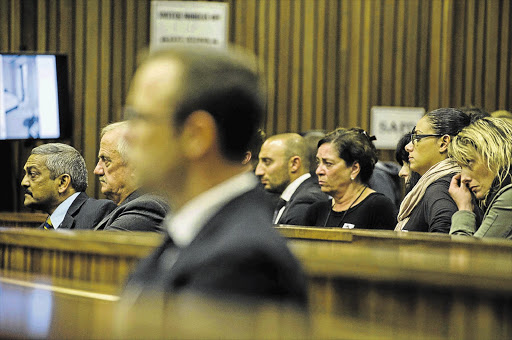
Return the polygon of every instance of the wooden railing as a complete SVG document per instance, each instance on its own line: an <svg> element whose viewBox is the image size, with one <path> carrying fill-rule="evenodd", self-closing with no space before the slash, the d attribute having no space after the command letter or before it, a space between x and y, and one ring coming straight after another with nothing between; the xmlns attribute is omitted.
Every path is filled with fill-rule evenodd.
<svg viewBox="0 0 512 340"><path fill-rule="evenodd" d="M0 212L0 227L15 227L32 228L36 228L42 224L46 219L48 215L43 213L28 213L20 212L16 213L8 212Z"/></svg>
<svg viewBox="0 0 512 340"><path fill-rule="evenodd" d="M310 308L313 315L329 316L328 320L352 319L371 328L387 327L393 331L402 331L428 335L433 338L508 338L512 336L512 276L512 247L508 241L486 241L469 238L416 233L401 233L355 230L304 230L299 227L278 227L279 231L288 236L290 249L302 263L310 283ZM49 232L38 229L0 229L0 266L5 271L40 274L53 278L79 281L120 287L137 260L144 257L161 242L162 236L157 234L115 233L82 231Z"/></svg>
<svg viewBox="0 0 512 340"><path fill-rule="evenodd" d="M149 254L162 241L162 236L155 233L130 233L58 230L59 232L34 229L22 229L0 228L0 269L46 275L57 278L121 285L133 268L138 260Z"/></svg>

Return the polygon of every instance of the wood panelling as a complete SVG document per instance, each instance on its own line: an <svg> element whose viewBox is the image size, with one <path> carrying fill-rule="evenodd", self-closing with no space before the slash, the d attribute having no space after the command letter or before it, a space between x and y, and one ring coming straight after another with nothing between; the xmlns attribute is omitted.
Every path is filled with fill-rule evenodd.
<svg viewBox="0 0 512 340"><path fill-rule="evenodd" d="M264 71L269 90L264 128L268 134L315 129L331 130L338 126L358 126L370 128L370 107L377 105L418 106L429 110L445 106L480 106L487 110L510 109L512 98L510 80L512 76L510 20L512 8L507 0L226 0L229 5L230 40L252 50L265 61ZM89 169L89 195L99 196L99 184L92 173L96 160L100 129L109 122L119 120L130 79L136 67L137 53L149 43L150 0L0 0L0 50L10 52L22 49L63 52L69 54L71 99L74 124L72 144L83 153ZM19 173L32 145L13 146L15 159L11 166L12 173ZM18 174L12 181L20 182Z"/></svg>

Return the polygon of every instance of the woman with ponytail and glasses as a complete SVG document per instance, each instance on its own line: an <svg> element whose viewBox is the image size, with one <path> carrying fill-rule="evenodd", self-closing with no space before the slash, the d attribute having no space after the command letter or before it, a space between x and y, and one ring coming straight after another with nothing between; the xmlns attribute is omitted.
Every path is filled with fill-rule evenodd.
<svg viewBox="0 0 512 340"><path fill-rule="evenodd" d="M511 177L512 165L511 161L512 153L512 123L498 118L483 118L463 129L454 139L449 147L449 154L462 168L461 173L453 177L449 189L449 193L456 203L458 210L452 217L450 234L475 236L479 238L486 237L507 238L512 240L512 188ZM481 225L473 212L472 192L479 202L484 214Z"/></svg>
<svg viewBox="0 0 512 340"><path fill-rule="evenodd" d="M398 216L398 223L395 230L449 233L452 215L458 210L457 206L448 191L452 177L460 171L460 167L448 157L448 148L452 139L466 126L470 124L471 117L463 112L453 108L441 108L427 113L419 121L411 133L411 138L405 149L409 154L408 158L411 170L417 172L421 176L415 186L405 197L401 204Z"/></svg>
<svg viewBox="0 0 512 340"><path fill-rule="evenodd" d="M331 196L331 200L316 202L309 207L304 225L326 227L378 229L393 229L396 221L396 209L392 201L382 194L376 192L367 186L378 158L376 149L372 142L376 137L371 137L362 129L357 128L347 129L339 128L319 140L317 154L317 167L316 172L321 190Z"/></svg>

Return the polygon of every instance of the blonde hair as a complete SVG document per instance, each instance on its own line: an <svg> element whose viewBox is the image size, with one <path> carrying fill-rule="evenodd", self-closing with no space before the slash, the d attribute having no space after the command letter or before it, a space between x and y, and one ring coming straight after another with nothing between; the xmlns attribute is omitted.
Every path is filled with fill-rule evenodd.
<svg viewBox="0 0 512 340"><path fill-rule="evenodd" d="M499 110L491 113L491 117L503 119L509 122L510 123L512 123L512 113L506 110Z"/></svg>
<svg viewBox="0 0 512 340"><path fill-rule="evenodd" d="M468 167L470 161L474 159L476 155L481 156L488 168L495 176L498 180L500 186L509 175L510 177L512 148L512 123L502 119L490 117L486 117L478 120L461 130L459 134L455 136L449 146L448 152L450 157L460 165Z"/></svg>

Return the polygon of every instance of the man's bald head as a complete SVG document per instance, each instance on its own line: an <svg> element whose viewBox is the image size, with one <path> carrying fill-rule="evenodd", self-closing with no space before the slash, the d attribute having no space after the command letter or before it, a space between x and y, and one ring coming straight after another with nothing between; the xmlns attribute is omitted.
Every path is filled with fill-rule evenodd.
<svg viewBox="0 0 512 340"><path fill-rule="evenodd" d="M272 136L267 139L269 142L278 140L282 141L284 148L286 158L290 158L296 156L301 159L301 163L303 167L308 168L309 166L306 140L300 135L296 133L285 133Z"/></svg>
<svg viewBox="0 0 512 340"><path fill-rule="evenodd" d="M295 133L287 133L271 136L265 141L261 149L259 156L259 162L255 172L260 178L267 191L278 193L282 193L289 184L299 177L309 172L309 164L306 141L303 137Z"/></svg>

